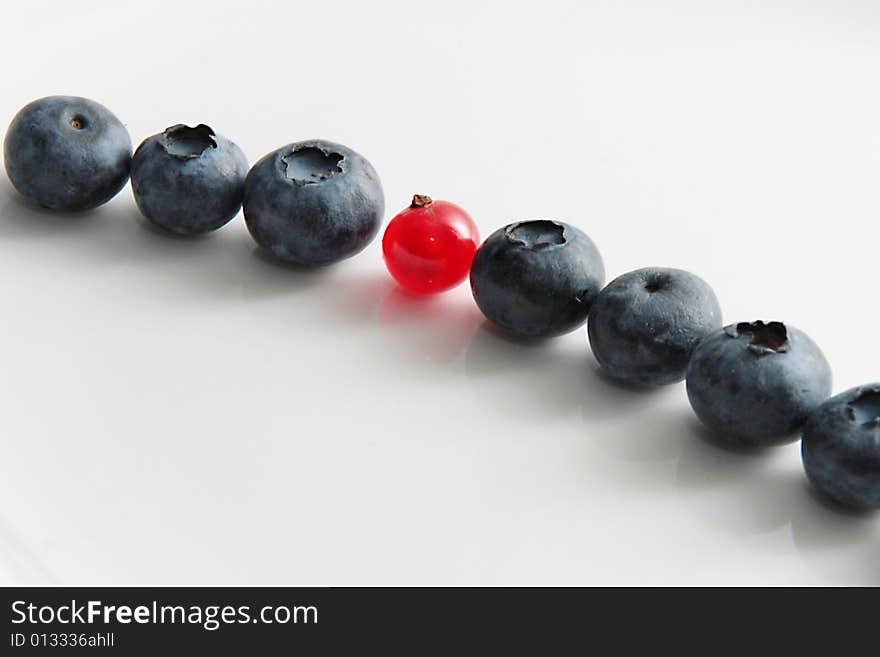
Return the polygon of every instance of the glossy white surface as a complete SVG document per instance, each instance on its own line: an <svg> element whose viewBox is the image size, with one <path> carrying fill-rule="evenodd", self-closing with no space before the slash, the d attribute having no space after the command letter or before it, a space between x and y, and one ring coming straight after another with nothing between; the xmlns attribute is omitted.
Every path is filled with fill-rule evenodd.
<svg viewBox="0 0 880 657"><path fill-rule="evenodd" d="M880 583L880 518L835 512L808 491L795 444L763 455L732 453L702 439L680 384L648 394L619 389L598 376L582 330L542 347L515 345L485 331L466 285L433 300L414 300L395 289L382 264L378 239L355 260L310 274L277 266L258 256L240 218L201 241L174 239L152 230L139 219L128 188L102 209L82 217L53 216L22 203L2 177L0 204L0 583L497 584L735 584ZM835 369L835 391L879 379L877 272L880 159L880 8L873 2L704 3L502 2L389 3L29 2L5 6L0 121L34 98L58 92L89 96L107 105L128 125L135 143L175 122L207 123L239 144L252 161L285 142L319 136L346 143L370 158L384 180L389 218L416 192L453 200L469 210L485 234L514 219L545 215L577 224L598 242L610 277L647 264L688 268L713 284L728 320L781 319L804 329L821 345Z"/></svg>

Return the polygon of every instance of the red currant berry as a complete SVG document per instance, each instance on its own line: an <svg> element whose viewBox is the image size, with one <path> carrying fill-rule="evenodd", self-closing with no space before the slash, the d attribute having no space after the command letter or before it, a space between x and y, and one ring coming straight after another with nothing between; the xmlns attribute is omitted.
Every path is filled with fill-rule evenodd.
<svg viewBox="0 0 880 657"><path fill-rule="evenodd" d="M386 229L382 243L384 257L388 270L401 286L410 291L422 294L437 293L447 290L459 284L467 278L474 255L479 243L478 228L470 216L459 206L447 201L433 201L429 196L415 195L411 205L393 218Z"/></svg>

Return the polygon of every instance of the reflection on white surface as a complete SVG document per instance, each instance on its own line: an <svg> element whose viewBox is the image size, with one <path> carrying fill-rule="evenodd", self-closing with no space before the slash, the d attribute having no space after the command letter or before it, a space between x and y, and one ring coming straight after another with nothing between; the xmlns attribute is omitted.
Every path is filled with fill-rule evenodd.
<svg viewBox="0 0 880 657"><path fill-rule="evenodd" d="M594 548L656 564L671 555L644 555L645 549L688 550L726 541L730 559L749 544L800 560L820 580L880 583L876 524L871 517L836 512L807 493L795 448L739 452L712 442L687 409L681 385L655 390L625 388L605 379L588 353L583 333L536 344L509 341L483 322L464 289L442 297L413 297L399 290L376 264L309 271L278 264L251 247L239 224L205 240L169 237L141 222L125 199L89 215L62 219L26 205L3 183L1 243L32 281L25 296L20 276L6 278L4 424L6 506L0 539L5 582L121 581L566 581L545 559L579 562ZM646 581L727 580L727 570L710 551L686 566L701 571L633 575ZM581 565L571 574L576 581L630 579L620 571L603 575ZM764 575L739 571L730 581L760 581ZM444 550L444 563L423 562L434 551ZM396 563L378 558L393 543Z"/></svg>
<svg viewBox="0 0 880 657"><path fill-rule="evenodd" d="M128 190L99 210L68 218L36 209L16 197L4 178L0 193L0 583L484 584L489 583L880 583L880 528L875 516L840 512L821 501L805 486L796 444L764 453L737 452L712 443L692 419L681 384L650 392L619 387L598 375L582 330L542 345L510 342L487 329L465 286L437 298L415 299L398 290L384 271L378 243L338 267L309 271L272 262L255 249L240 218L209 238L181 239L154 230L138 216ZM24 59L13 28L0 49L10 66L0 96L0 117L9 117L30 98L60 91L93 96L120 114L136 141L173 123L206 121L241 144L252 160L285 142L320 135L349 144L373 160L385 183L389 216L416 192L457 201L475 217L483 235L514 218L551 215L586 229L602 250L610 276L648 264L695 270L715 287L728 320L785 319L811 333L833 363L837 390L877 378L874 296L879 135L870 129L880 109L880 94L867 84L880 61L877 10L870 2L773 10L760 3L724 17L682 1L655 9L568 2L504 5L505 31L495 29L500 5L452 2L439 17L427 7L348 8L296 5L296 24L333 24L346 48L325 49L321 31L297 33L303 52L323 52L322 65L298 70L296 89L276 83L283 72L290 7L276 5L239 22L232 3L213 2L208 29L174 53L130 51L130 33L156 30L163 14L148 3L120 4L98 38L83 42L77 30L96 23L91 13L37 22L28 7L9 8L6 25L39 24L44 48ZM58 58L98 56L115 47L128 54L118 70L57 67ZM198 89L166 73L182 59L205 75ZM431 80L432 103L412 103L415 79ZM174 6L181 19L204 17L197 6ZM230 93L229 80L248 80L247 93Z"/></svg>

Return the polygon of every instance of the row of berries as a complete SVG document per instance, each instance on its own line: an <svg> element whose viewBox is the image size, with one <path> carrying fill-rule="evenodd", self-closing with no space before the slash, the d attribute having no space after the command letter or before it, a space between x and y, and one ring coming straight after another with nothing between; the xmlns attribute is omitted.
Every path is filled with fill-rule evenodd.
<svg viewBox="0 0 880 657"><path fill-rule="evenodd" d="M712 289L699 277L678 269L648 268L624 274L606 285L602 257L588 236L573 226L555 220L527 220L500 228L480 245L477 227L467 213L455 204L419 195L387 225L382 250L390 273L403 287L418 293L435 293L454 287L469 276L475 301L486 317L515 338L542 339L568 333L588 322L588 337L595 357L610 377L630 385L656 386L686 380L687 395L698 419L724 439L747 446L769 446L802 438L803 462L809 479L837 502L860 508L880 508L880 383L858 387L831 398L831 369L821 351L805 333L779 322L744 322L722 327L720 306ZM130 178L136 204L149 220L169 231L187 235L206 233L225 225L243 208L247 228L257 243L277 258L309 267L334 263L362 251L378 233L384 214L384 195L376 171L365 158L345 146L320 140L292 143L264 156L252 168L237 145L205 126L175 125L143 141L132 157L130 136L120 121L104 106L84 98L55 96L28 103L14 118L4 140L5 169L16 190L46 208L76 212L100 206L117 194Z"/></svg>

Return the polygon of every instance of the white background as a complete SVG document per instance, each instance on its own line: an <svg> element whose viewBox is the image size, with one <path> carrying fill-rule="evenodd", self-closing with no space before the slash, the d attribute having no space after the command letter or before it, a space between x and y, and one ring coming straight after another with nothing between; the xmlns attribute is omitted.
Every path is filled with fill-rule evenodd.
<svg viewBox="0 0 880 657"><path fill-rule="evenodd" d="M312 274L277 266L259 257L240 217L208 239L180 240L155 232L139 219L128 188L100 210L78 217L52 216L21 201L3 177L0 197L0 583L329 584L880 583L880 526L871 515L841 513L820 502L805 484L796 444L761 454L732 452L708 442L690 413L682 384L649 393L620 389L598 376L582 330L543 346L517 346L486 331L466 285L440 297L418 301L398 291L383 268L378 239L359 257ZM577 224L597 241L610 277L644 265L678 266L698 273L716 289L728 321L780 319L804 329L821 345L835 369L835 392L879 378L877 278L880 153L880 7L870 2L379 2L12 2L3 8L1 121L34 97L63 93L89 96L108 106L128 125L134 144L174 123L207 123L239 144L252 161L287 142L319 136L348 144L372 160L384 181L389 219L415 192L452 200L470 210L484 234L513 220L544 215Z"/></svg>

